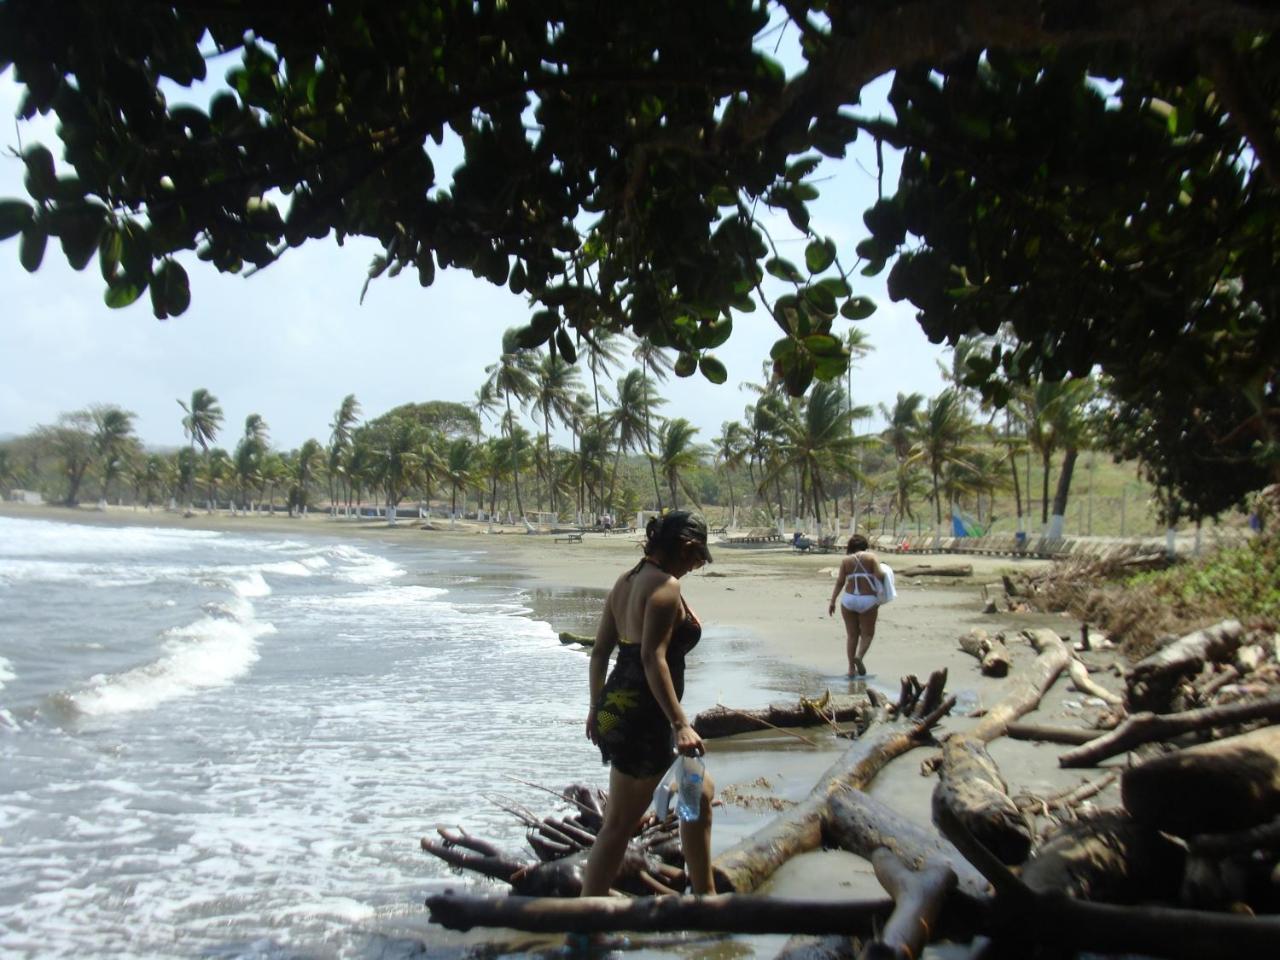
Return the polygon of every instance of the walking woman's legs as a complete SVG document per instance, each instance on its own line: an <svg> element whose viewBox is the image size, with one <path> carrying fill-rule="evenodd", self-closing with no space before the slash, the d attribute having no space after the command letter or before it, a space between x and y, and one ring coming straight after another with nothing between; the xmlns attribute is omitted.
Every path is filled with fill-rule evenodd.
<svg viewBox="0 0 1280 960"><path fill-rule="evenodd" d="M879 606L873 606L870 610L857 615L860 637L857 647L856 658L861 674L866 672L863 660L871 645L874 638Z"/></svg>
<svg viewBox="0 0 1280 960"><path fill-rule="evenodd" d="M848 674L852 676L859 674L859 655L858 651L860 640L860 626L859 615L847 609L841 603L839 607L846 631L846 651L848 662Z"/></svg>
<svg viewBox="0 0 1280 960"><path fill-rule="evenodd" d="M712 819L712 804L714 796L714 785L710 778L704 775L703 788L699 818L694 821L680 821L681 847L692 892L696 895L714 894L714 884L712 873L710 842Z"/></svg>
<svg viewBox="0 0 1280 960"><path fill-rule="evenodd" d="M584 875L582 896L602 896L608 894L623 858L627 845L650 802L655 788L662 775L658 774L645 778L635 778L611 767L608 800L605 808L603 823L589 854Z"/></svg>

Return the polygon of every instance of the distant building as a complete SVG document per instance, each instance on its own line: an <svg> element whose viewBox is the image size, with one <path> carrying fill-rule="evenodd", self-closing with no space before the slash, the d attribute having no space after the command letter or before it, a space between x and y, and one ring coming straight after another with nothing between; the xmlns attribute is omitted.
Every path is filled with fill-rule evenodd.
<svg viewBox="0 0 1280 960"><path fill-rule="evenodd" d="M44 503L44 497L37 491L14 488L9 491L6 500L35 505L40 505Z"/></svg>

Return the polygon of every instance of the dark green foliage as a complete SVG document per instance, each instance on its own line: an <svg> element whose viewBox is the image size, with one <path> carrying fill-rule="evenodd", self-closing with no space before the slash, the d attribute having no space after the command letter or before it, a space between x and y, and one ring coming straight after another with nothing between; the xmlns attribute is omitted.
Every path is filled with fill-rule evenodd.
<svg viewBox="0 0 1280 960"><path fill-rule="evenodd" d="M728 372L709 352L728 335L731 315L763 304L782 334L771 354L777 379L794 395L844 372L849 355L832 331L834 318L865 319L875 304L852 293L850 274L886 275L890 297L910 299L935 343L1008 325L1017 337L970 371L1000 401L1011 381L1104 371L1121 403L1151 426L1125 435L1122 453L1140 457L1168 492L1170 509L1212 514L1280 463L1277 420L1277 207L1280 8L1247 0L1183 0L1174 13L1134 1L1000 5L989 17L947 0L853 4L662 0L646 3L446 3L439 0L168 4L129 0L0 0L0 70L11 64L25 94L20 115L56 114L68 177L39 144L23 153L30 203L0 200L0 238L18 236L22 266L38 270L51 235L78 269L98 254L109 306L127 306L148 290L156 317L181 315L191 293L175 257L188 250L223 273L265 266L310 239L367 236L381 244L369 281L412 269L424 287L444 268L459 268L530 298L534 313L517 344L547 347L571 362L594 328L627 328L680 356L675 372L722 381ZM861 133L906 151L898 190L863 213L866 234L845 255L811 227L822 157L841 157ZM160 83L202 80L210 54L238 59L208 107L168 104ZM894 69L893 121L853 116L863 85ZM772 209L805 235L802 258L781 255L757 219ZM798 38L803 64L790 79L772 55L780 22ZM465 160L446 177L436 166L446 128L459 137ZM771 304L760 290L767 272L787 287ZM1189 447L1204 461L1194 470L1179 463ZM1110 100L1092 77L1120 83Z"/></svg>

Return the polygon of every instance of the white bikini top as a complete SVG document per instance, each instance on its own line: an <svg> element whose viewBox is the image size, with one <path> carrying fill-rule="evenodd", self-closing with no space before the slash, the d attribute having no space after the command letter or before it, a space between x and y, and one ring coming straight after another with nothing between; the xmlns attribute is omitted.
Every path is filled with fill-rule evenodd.
<svg viewBox="0 0 1280 960"><path fill-rule="evenodd" d="M846 577L851 592L857 592L856 581L859 577L866 580L871 588L871 593L878 593L877 579L874 575L866 571L859 556L855 555L854 560L857 565L857 569Z"/></svg>

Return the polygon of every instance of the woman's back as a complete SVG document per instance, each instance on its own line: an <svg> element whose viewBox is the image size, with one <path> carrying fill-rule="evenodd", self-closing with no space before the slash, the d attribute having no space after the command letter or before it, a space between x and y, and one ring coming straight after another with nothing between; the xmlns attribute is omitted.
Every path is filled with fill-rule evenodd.
<svg viewBox="0 0 1280 960"><path fill-rule="evenodd" d="M845 580L847 592L865 595L878 593L882 572L877 557L871 551L861 551L847 555L842 563L839 575Z"/></svg>

